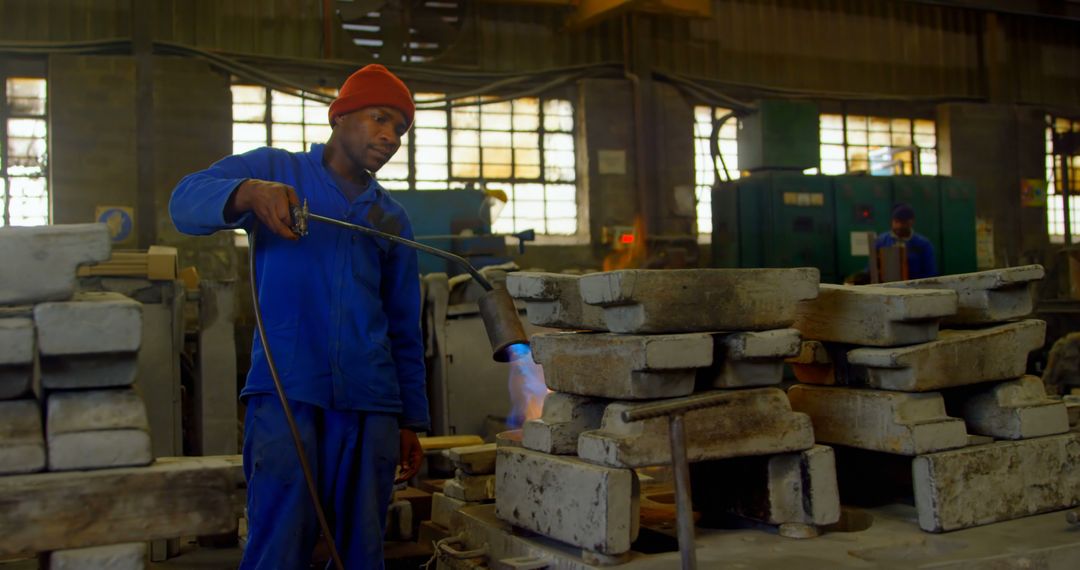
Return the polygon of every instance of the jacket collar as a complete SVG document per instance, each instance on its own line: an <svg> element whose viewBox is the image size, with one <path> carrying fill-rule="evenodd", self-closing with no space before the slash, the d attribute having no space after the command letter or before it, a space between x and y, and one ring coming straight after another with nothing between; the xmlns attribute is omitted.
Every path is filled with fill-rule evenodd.
<svg viewBox="0 0 1080 570"><path fill-rule="evenodd" d="M308 153L308 157L313 163L313 165L326 185L334 189L341 198L345 200L345 195L341 190L334 176L323 163L325 144L312 144ZM374 202L383 197L386 192L372 175L366 189L352 202L356 204L361 204Z"/></svg>

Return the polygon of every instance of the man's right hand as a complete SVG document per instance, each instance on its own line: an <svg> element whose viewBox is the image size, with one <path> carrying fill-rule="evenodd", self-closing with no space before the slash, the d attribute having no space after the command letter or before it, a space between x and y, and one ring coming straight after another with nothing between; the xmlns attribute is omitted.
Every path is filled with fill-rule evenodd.
<svg viewBox="0 0 1080 570"><path fill-rule="evenodd" d="M249 179L240 184L230 197L225 209L226 218L235 218L246 212L252 212L262 224L281 237L295 241L300 238L292 229L291 207L300 203L293 187L283 183L253 179Z"/></svg>

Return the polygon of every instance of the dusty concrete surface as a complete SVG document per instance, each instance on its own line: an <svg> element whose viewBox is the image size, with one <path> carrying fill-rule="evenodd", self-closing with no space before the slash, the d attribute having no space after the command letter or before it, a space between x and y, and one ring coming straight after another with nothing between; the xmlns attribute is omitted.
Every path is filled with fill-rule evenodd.
<svg viewBox="0 0 1080 570"><path fill-rule="evenodd" d="M735 515L772 525L795 524L817 527L835 523L840 519L840 504L834 453L831 447L816 445L810 449L800 452L698 463L691 467L694 510L701 513L703 526L714 526L726 516Z"/></svg>
<svg viewBox="0 0 1080 570"><path fill-rule="evenodd" d="M768 330L789 327L795 320L795 305L800 301L814 298L818 295L819 270L812 268L790 269L692 269L670 270L623 270L585 275L580 281L582 298L586 303L604 307L604 318L609 331L622 333L667 333L713 331Z"/></svg>
<svg viewBox="0 0 1080 570"><path fill-rule="evenodd" d="M487 501L495 498L495 475L469 475L458 469L454 479L446 481L443 492L446 496L457 500L474 502L481 501Z"/></svg>
<svg viewBox="0 0 1080 570"><path fill-rule="evenodd" d="M450 497L443 493L433 493L432 498L431 517L431 521L453 531L456 527L453 519L458 511L463 507L474 503Z"/></svg>
<svg viewBox="0 0 1080 570"><path fill-rule="evenodd" d="M1033 312L1037 293L1036 284L1046 275L1042 265L1028 265L987 271L889 283L881 287L917 289L946 289L955 291L958 295L958 310L955 315L943 318L942 323L946 325L970 325L996 323L1024 317Z"/></svg>
<svg viewBox="0 0 1080 570"><path fill-rule="evenodd" d="M0 305L32 303L70 298L75 291L77 267L82 264L93 263L107 260L112 252L108 227L104 224L75 224L31 227L12 227L0 228L0 257L8 269L0 273Z"/></svg>
<svg viewBox="0 0 1080 570"><path fill-rule="evenodd" d="M917 527L914 507L902 505L854 511L855 518L872 520L868 529L856 524L854 532L828 531L813 540L793 540L779 536L771 527L724 530L697 529L696 548L699 569L730 568L761 570L823 569L872 569L1001 570L1008 569L1073 570L1080 566L1080 543L1060 512L939 535L925 533ZM505 558L527 556L547 561L551 570L591 570L595 568L584 563L579 551L555 540L534 535L522 535L497 518L490 506L465 508L460 514L469 549L485 543L489 546L488 562L492 564ZM674 529L664 529L670 551L653 554L633 552L619 570L668 570L679 568L679 554L673 545Z"/></svg>
<svg viewBox="0 0 1080 570"><path fill-rule="evenodd" d="M522 443L523 447L544 453L560 455L575 455L577 451L578 439L581 433L587 430L598 429L601 424L604 411L610 400L583 397L559 392L550 392L545 398L541 418L526 421L522 430L523 434Z"/></svg>
<svg viewBox="0 0 1080 570"><path fill-rule="evenodd" d="M1042 380L1034 375L987 386L966 398L960 407L969 432L990 436L999 439L1023 439L1063 433L1069 430L1069 417L1065 404L1060 400L1054 400L1047 397Z"/></svg>
<svg viewBox="0 0 1080 570"><path fill-rule="evenodd" d="M135 382L138 365L138 352L121 352L119 353L87 354L46 357L41 357L41 384L44 389L78 389L101 388L130 386Z"/></svg>
<svg viewBox="0 0 1080 570"><path fill-rule="evenodd" d="M42 303L34 307L34 319L38 334L38 348L42 355L50 356L120 352L135 352L140 348L142 329L142 304L119 293L103 292L85 292L76 294L71 301Z"/></svg>
<svg viewBox="0 0 1080 570"><path fill-rule="evenodd" d="M38 401L34 399L0 401L0 475L4 475L35 472L45 469L46 453L41 411Z"/></svg>
<svg viewBox="0 0 1080 570"><path fill-rule="evenodd" d="M775 388L756 388L743 390L720 391L726 398L719 406L691 411L685 414L684 420L688 461L692 462L752 455L764 455L809 449L814 444L814 435L810 420L805 414L793 412L785 392ZM622 420L622 412L644 404L617 402L606 407L601 429L584 432L579 439L578 455L587 460L611 466L636 467L671 464L671 456L667 417L627 423Z"/></svg>
<svg viewBox="0 0 1080 570"><path fill-rule="evenodd" d="M33 368L35 341L33 322L30 318L1 318L0 323L0 400L18 398L29 393L33 386Z"/></svg>
<svg viewBox="0 0 1080 570"><path fill-rule="evenodd" d="M845 445L862 449L905 455L915 455L966 446L968 441L964 420L947 416L943 397L936 393L907 393L855 388L802 385L796 385L789 389L788 395L793 409L808 414L813 422L815 439L821 443Z"/></svg>
<svg viewBox="0 0 1080 570"><path fill-rule="evenodd" d="M776 329L778 330L755 332L743 332L725 335L716 335L715 363L708 373L712 376L712 386L716 388L739 388L774 385L782 381L784 359L798 354L801 347L801 338L798 330L792 329Z"/></svg>
<svg viewBox="0 0 1080 570"><path fill-rule="evenodd" d="M48 570L140 570L145 568L146 548L146 543L126 543L123 544L64 550L51 552L48 556Z"/></svg>
<svg viewBox="0 0 1080 570"><path fill-rule="evenodd" d="M687 395L693 392L697 369L709 366L713 361L713 340L711 335L701 333L662 335L627 335L603 333L548 333L535 335L531 340L534 360L544 368L545 382L550 390L592 397L628 399L644 399L667 398Z"/></svg>
<svg viewBox="0 0 1080 570"><path fill-rule="evenodd" d="M136 392L130 389L54 392L49 394L46 404L46 435L49 470L53 471L146 465L152 461L149 428L145 406Z"/></svg>
<svg viewBox="0 0 1080 570"><path fill-rule="evenodd" d="M500 448L498 452L496 512L500 518L516 525L584 549L606 554L620 554L629 550L631 542L637 537L639 516L638 483L634 471L594 465L578 459L544 454L520 448Z"/></svg>
<svg viewBox="0 0 1080 570"><path fill-rule="evenodd" d="M444 451L445 456L459 469L468 474L475 475L491 474L495 472L496 444L492 443L482 445L458 447Z"/></svg>
<svg viewBox="0 0 1080 570"><path fill-rule="evenodd" d="M872 286L849 286L822 284L817 299L799 302L797 310L798 317L793 326L807 339L870 346L902 346L935 340L938 332L938 323L941 318L955 313L957 309L956 294L951 291L890 289Z"/></svg>
<svg viewBox="0 0 1080 570"><path fill-rule="evenodd" d="M506 286L511 296L517 299L525 301L528 321L533 325L560 329L606 331L602 307L585 304L582 299L579 286L580 276L565 274L530 272L512 272L507 274Z"/></svg>
<svg viewBox="0 0 1080 570"><path fill-rule="evenodd" d="M983 329L940 331L938 340L923 344L898 348L860 348L848 352L847 357L856 379L877 389L921 392L998 380L1012 379L1022 376L1026 370L1028 353L1043 346L1046 326L1044 321L1030 319Z"/></svg>
<svg viewBox="0 0 1080 570"><path fill-rule="evenodd" d="M1080 505L1080 433L1058 435L1017 441L1001 442L920 456L915 459L912 469L919 524L924 530L938 532L970 527Z"/></svg>

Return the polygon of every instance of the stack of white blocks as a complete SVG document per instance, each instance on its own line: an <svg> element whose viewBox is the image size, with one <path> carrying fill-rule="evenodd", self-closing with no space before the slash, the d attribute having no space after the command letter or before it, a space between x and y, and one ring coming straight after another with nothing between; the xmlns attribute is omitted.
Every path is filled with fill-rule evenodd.
<svg viewBox="0 0 1080 570"><path fill-rule="evenodd" d="M1044 274L1039 265L862 287L822 285L819 298L802 304L796 326L807 340L801 355L794 360L797 375L804 383L788 391L793 407L812 416L818 442L914 457L913 480L920 527L931 532L954 530L1072 506L1080 501L1080 476L1072 476L1080 462L1080 440L1071 432L1064 403L1047 397L1040 378L1025 375L1028 354L1044 345L1045 322L1025 318L1033 311L1034 285ZM946 412L946 402L952 403L952 417Z"/></svg>
<svg viewBox="0 0 1080 570"><path fill-rule="evenodd" d="M0 255L6 266L0 274L0 475L53 471L67 471L148 465L152 460L146 408L134 388L136 359L141 340L141 304L116 293L76 293L76 270L79 265L107 260L112 252L107 228L102 224L0 229ZM146 544L133 543L51 552L48 557L50 568L143 568Z"/></svg>
<svg viewBox="0 0 1080 570"><path fill-rule="evenodd" d="M535 361L542 365L549 392L540 418L525 422L521 447L499 447L496 482L496 514L505 521L580 548L587 563L612 564L624 559L639 531L640 488L636 468L671 464L667 419L659 418L627 424L621 412L660 400L677 402L699 393L717 391L727 396L720 406L685 414L687 457L695 463L749 456L773 457L774 486L762 476L764 504L735 513L788 529L810 528L837 522L839 509L831 449L815 445L809 417L792 411L786 396L779 388L784 359L800 350L800 335L787 327L794 321L796 304L817 295L819 274L815 269L709 270L665 271L628 270L578 276L524 272L508 274L507 286L513 297L525 301L529 320L533 325L576 331L535 335L531 342Z"/></svg>
<svg viewBox="0 0 1080 570"><path fill-rule="evenodd" d="M455 478L446 481L442 492L432 494L431 521L452 535L458 528L455 518L459 510L466 507L491 503L495 498L496 443L459 447L445 450L444 454L455 467Z"/></svg>

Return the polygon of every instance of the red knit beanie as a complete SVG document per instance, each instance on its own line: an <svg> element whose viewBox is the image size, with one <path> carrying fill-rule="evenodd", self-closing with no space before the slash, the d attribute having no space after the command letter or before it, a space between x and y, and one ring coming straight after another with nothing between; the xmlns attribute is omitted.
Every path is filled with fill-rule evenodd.
<svg viewBox="0 0 1080 570"><path fill-rule="evenodd" d="M415 106L407 86L384 66L376 64L369 64L352 74L343 84L336 99L329 106L329 118L332 126L334 118L366 107L377 106L385 106L395 108L404 114L407 126L411 126L415 111Z"/></svg>

